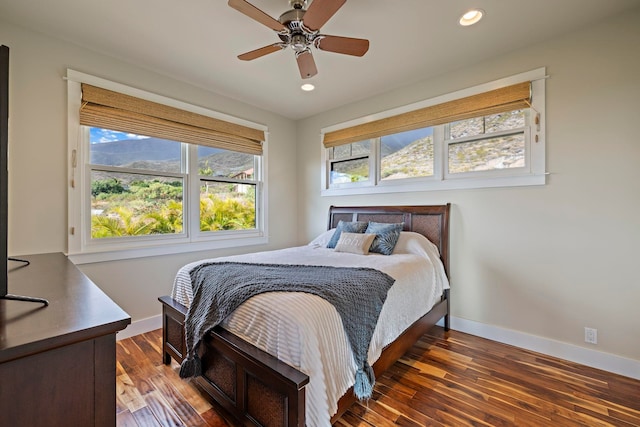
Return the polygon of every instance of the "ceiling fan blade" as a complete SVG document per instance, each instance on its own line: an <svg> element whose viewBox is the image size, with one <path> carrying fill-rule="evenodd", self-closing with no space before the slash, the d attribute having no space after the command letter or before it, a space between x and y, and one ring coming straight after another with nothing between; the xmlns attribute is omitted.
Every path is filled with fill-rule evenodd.
<svg viewBox="0 0 640 427"><path fill-rule="evenodd" d="M308 51L298 54L296 59L300 73L302 78L305 79L312 77L317 74L317 70L315 62L312 55L310 51Z"/></svg>
<svg viewBox="0 0 640 427"><path fill-rule="evenodd" d="M238 56L239 60L249 61L266 55L283 49L283 46L280 44L274 44L272 45L264 46L264 47L247 52Z"/></svg>
<svg viewBox="0 0 640 427"><path fill-rule="evenodd" d="M347 0L313 0L313 1L304 14L303 20L304 26L313 31L319 30L344 4Z"/></svg>
<svg viewBox="0 0 640 427"><path fill-rule="evenodd" d="M369 46L369 40L355 38L336 36L324 35L319 37L319 39L316 44L316 47L321 50L362 57L368 50Z"/></svg>
<svg viewBox="0 0 640 427"><path fill-rule="evenodd" d="M229 0L228 5L233 8L258 22L276 31L286 31L286 27L277 20L273 18L261 10L244 0Z"/></svg>

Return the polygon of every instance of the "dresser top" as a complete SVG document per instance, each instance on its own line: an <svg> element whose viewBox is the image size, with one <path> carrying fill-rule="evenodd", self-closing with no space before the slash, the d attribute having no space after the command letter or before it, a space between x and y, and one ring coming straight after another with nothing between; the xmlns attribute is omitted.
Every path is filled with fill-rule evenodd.
<svg viewBox="0 0 640 427"><path fill-rule="evenodd" d="M13 294L48 299L48 307L40 303L0 299L0 363L65 345L113 333L123 329L131 322L130 317L71 262L61 253L52 253L23 256L19 258L30 261L29 265L9 260L8 293Z"/></svg>

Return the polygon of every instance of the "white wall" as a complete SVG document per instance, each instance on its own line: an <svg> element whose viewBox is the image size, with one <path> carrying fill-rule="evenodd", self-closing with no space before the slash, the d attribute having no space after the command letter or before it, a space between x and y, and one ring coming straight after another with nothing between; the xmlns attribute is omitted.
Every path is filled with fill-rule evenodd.
<svg viewBox="0 0 640 427"><path fill-rule="evenodd" d="M269 193L268 198L270 244L229 251L204 252L90 264L85 264L79 267L136 321L159 315L160 305L156 298L169 293L177 269L186 263L200 258L290 246L296 242L295 229L297 222L296 182L289 170L296 160L295 122L277 115L162 76L69 43L54 40L31 31L0 21L0 43L10 47L10 132L9 173L9 254L14 256L32 253L65 252L67 244L67 186L66 83L62 78L69 68L266 125L269 129L268 170ZM16 294L20 289L11 289Z"/></svg>
<svg viewBox="0 0 640 427"><path fill-rule="evenodd" d="M638 243L640 239L640 126L640 8L630 13L553 40L413 85L340 108L298 122L299 208L301 242L308 240L324 229L329 205L424 204L452 203L451 250L452 313L462 324L467 321L499 330L519 332L523 336L544 338L547 343L587 348L640 362L640 279ZM545 186L454 191L441 191L342 197L320 197L320 128L537 68L546 66L550 77L547 82L547 170L551 173ZM584 326L598 328L597 346L584 343Z"/></svg>

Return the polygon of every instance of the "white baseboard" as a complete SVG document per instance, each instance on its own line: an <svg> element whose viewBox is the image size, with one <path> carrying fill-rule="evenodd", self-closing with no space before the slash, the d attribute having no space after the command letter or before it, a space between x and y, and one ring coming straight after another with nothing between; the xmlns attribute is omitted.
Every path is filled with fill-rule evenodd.
<svg viewBox="0 0 640 427"><path fill-rule="evenodd" d="M162 315L158 315L151 317L135 321L131 323L128 327L121 331L117 332L116 339L118 340L127 338L162 328Z"/></svg>
<svg viewBox="0 0 640 427"><path fill-rule="evenodd" d="M460 318L450 317L450 324L451 329L499 342L544 354L621 375L640 380L640 361L622 357L578 346L507 329L480 323Z"/></svg>
<svg viewBox="0 0 640 427"><path fill-rule="evenodd" d="M450 322L451 329L529 350L599 369L640 380L640 361L626 358L582 347L524 333L489 325L461 318L451 317ZM132 322L125 330L118 332L117 336L118 340L155 330L162 327L162 315L152 317ZM442 319L438 324L443 327Z"/></svg>

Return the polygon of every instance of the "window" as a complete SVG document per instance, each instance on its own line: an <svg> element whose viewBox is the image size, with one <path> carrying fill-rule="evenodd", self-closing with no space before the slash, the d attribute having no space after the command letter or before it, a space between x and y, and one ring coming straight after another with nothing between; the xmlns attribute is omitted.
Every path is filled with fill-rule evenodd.
<svg viewBox="0 0 640 427"><path fill-rule="evenodd" d="M545 183L544 164L545 153L544 134L544 68L372 116L323 129L324 156L322 195L357 194L524 185L539 185Z"/></svg>
<svg viewBox="0 0 640 427"><path fill-rule="evenodd" d="M69 70L69 147L71 176L69 194L69 256L76 263L89 262L235 246L265 243L265 185L262 179L264 129L230 117Z"/></svg>
<svg viewBox="0 0 640 427"><path fill-rule="evenodd" d="M88 145L83 137L83 145L87 146L89 151L89 161L86 165L89 175L91 197L90 222L90 240L116 239L123 237L158 235L182 235L184 231L184 193L188 177L183 168L182 144L178 142L113 131L101 128L87 127L83 130L88 136Z"/></svg>
<svg viewBox="0 0 640 427"><path fill-rule="evenodd" d="M501 113L448 123L444 128L447 157L447 172L449 176L475 172L494 171L500 169L513 169L524 168L528 165L527 156L527 126L530 109L519 109Z"/></svg>
<svg viewBox="0 0 640 427"><path fill-rule="evenodd" d="M362 141L336 147L331 150L330 183L334 185L349 183L369 182L370 178L370 159L371 145L370 141Z"/></svg>
<svg viewBox="0 0 640 427"><path fill-rule="evenodd" d="M200 232L215 232L223 230L251 230L256 228L256 197L259 193L259 183L256 179L256 172L259 168L260 160L258 156L242 153L205 147L197 147L198 160L199 196L200 203L199 214Z"/></svg>
<svg viewBox="0 0 640 427"><path fill-rule="evenodd" d="M434 160L433 127L429 127L383 136L379 138L380 150L380 180L384 181L434 176Z"/></svg>

